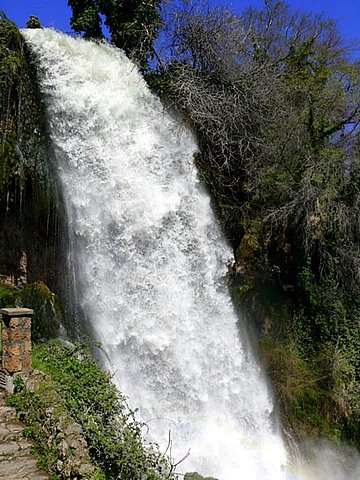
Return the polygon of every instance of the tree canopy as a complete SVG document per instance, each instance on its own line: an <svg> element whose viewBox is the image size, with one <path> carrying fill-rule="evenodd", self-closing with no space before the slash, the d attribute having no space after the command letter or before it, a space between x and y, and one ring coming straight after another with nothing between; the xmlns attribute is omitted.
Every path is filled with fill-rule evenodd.
<svg viewBox="0 0 360 480"><path fill-rule="evenodd" d="M360 64L350 60L333 21L324 17L291 10L284 1L266 0L263 9L249 9L239 16L221 7L204 9L187 2L169 12L167 46L161 64L164 98L182 113L195 132L200 150L196 160L201 174L213 194L226 233L234 248L236 263L233 267L232 289L243 310L247 307L265 339L274 341L277 347L270 349L268 340L264 351L269 361L270 373L285 376L274 379L283 408L294 416L311 419L313 429L319 431L320 418L331 419L332 434L354 439L359 438L360 403L357 399L360 386L360 363L357 353L360 349L360 231L359 227L360 207ZM299 367L298 374L310 388L290 389L283 361L289 361L289 372Z"/></svg>
<svg viewBox="0 0 360 480"><path fill-rule="evenodd" d="M81 33L87 38L100 39L104 37L103 28L103 17L105 26L109 29L111 41L115 46L124 50L126 54L138 62L142 69L146 69L148 65L148 60L151 59L154 53L154 41L161 26L161 19L159 11L160 5L160 0L68 0L68 4L71 8L73 13L70 22L74 31Z"/></svg>

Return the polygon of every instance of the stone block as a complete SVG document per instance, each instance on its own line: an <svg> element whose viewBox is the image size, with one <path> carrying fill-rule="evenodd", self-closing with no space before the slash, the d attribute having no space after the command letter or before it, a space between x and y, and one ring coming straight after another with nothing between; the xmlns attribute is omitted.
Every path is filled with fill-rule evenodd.
<svg viewBox="0 0 360 480"><path fill-rule="evenodd" d="M4 340L8 340L9 336L9 334L8 330L4 324L3 322L2 324L2 340L4 343Z"/></svg>
<svg viewBox="0 0 360 480"><path fill-rule="evenodd" d="M5 356L3 351L3 369L12 374L21 371L22 362L19 356Z"/></svg>
<svg viewBox="0 0 360 480"><path fill-rule="evenodd" d="M30 309L12 308L0 310L2 317L2 341L3 345L2 366L4 370L11 374L19 372L28 373L31 369L32 364L31 359L31 316L34 312Z"/></svg>
<svg viewBox="0 0 360 480"><path fill-rule="evenodd" d="M10 336L12 340L20 341L24 341L29 339L30 337L30 332L27 330L26 330L19 328L20 329L15 329L9 333L7 332L5 333L5 337L10 338ZM4 340L4 336L3 334L3 338Z"/></svg>
<svg viewBox="0 0 360 480"><path fill-rule="evenodd" d="M12 341L5 344L4 343L3 349L3 353L4 357L6 355L14 357L16 357L20 356L21 349L21 345L17 342L16 341Z"/></svg>
<svg viewBox="0 0 360 480"><path fill-rule="evenodd" d="M27 317L23 317L22 320L22 328L23 328L30 331L31 329L31 318Z"/></svg>
<svg viewBox="0 0 360 480"><path fill-rule="evenodd" d="M11 329L15 329L19 327L20 323L20 318L15 317L10 319L9 326Z"/></svg>

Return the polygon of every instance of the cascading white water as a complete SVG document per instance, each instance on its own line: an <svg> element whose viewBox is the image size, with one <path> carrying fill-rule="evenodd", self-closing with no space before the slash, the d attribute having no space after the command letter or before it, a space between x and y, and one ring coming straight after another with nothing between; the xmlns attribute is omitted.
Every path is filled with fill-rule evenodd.
<svg viewBox="0 0 360 480"><path fill-rule="evenodd" d="M49 114L50 130L56 153L56 165L62 186L69 222L72 264L78 288L78 300L95 336L105 349L119 389L129 397L130 405L139 407L139 416L150 426L150 437L164 447L171 429L172 455L175 463L191 449L190 455L179 467L180 472L194 470L226 480L283 480L284 450L280 436L275 432L271 417L273 405L259 367L247 347L224 284L224 272L231 253L213 217L208 196L200 186L192 160L196 146L190 133L164 111L158 99L151 94L136 69L123 53L106 45L97 45L48 30L23 31L27 41L39 59L42 90Z"/></svg>

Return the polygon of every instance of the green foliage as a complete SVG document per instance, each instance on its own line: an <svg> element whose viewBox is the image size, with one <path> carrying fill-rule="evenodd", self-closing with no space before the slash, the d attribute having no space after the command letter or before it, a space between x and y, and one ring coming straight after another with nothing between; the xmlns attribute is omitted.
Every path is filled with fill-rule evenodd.
<svg viewBox="0 0 360 480"><path fill-rule="evenodd" d="M85 438L88 444L91 457L101 469L107 479L138 479L159 480L163 478L174 478L171 472L171 468L164 456L159 453L155 445L144 446L143 429L144 425L136 421L134 413L128 408L125 398L118 393L108 374L99 369L86 351L80 346L69 348L57 343L50 343L35 346L34 351L34 366L50 374L55 388L60 396L66 409L83 428Z"/></svg>
<svg viewBox="0 0 360 480"><path fill-rule="evenodd" d="M188 472L190 473L186 473L184 477L184 480L217 480L213 477L204 477L202 476L196 472Z"/></svg>
<svg viewBox="0 0 360 480"><path fill-rule="evenodd" d="M52 386L49 382L45 382L36 393L30 392L26 387L21 377L16 377L14 384L14 392L7 400L8 405L15 407L20 420L26 424L24 432L25 436L34 440L34 452L38 459L38 466L42 469L52 474L51 480L61 480L56 473L56 464L59 458L59 454L56 447L48 441L48 432L43 427L46 420L46 410L54 405L57 405L57 418L61 414L63 407L58 397L54 392Z"/></svg>
<svg viewBox="0 0 360 480"><path fill-rule="evenodd" d="M262 346L282 409L289 421L303 431L358 442L358 430L354 426L359 419L360 365L358 355L360 348L359 294L360 236L359 222L360 208L359 156L360 110L360 72L358 64L349 62L334 22L323 17L293 11L283 2L269 2L261 9L249 9L239 16L220 8L201 10L186 5L171 16L172 24L168 26L172 34L171 53L162 62L164 81L161 85L166 101L182 112L197 136L200 152L196 161L202 177L213 194L225 231L234 248L236 260L229 273L231 289L236 303L247 313L264 339L272 339Z"/></svg>
<svg viewBox="0 0 360 480"><path fill-rule="evenodd" d="M349 441L359 448L359 433L360 403L358 393L359 389L356 379L353 357L348 351L342 351L329 343L324 344L319 352L306 358L295 345L275 342L266 336L261 342L261 349L264 356L268 373L272 381L277 401L285 419L287 427L292 429L298 436L304 440L308 437L324 437L334 441L343 440Z"/></svg>
<svg viewBox="0 0 360 480"><path fill-rule="evenodd" d="M50 170L51 149L46 132L45 119L37 81L30 54L20 32L12 22L1 20L0 25L0 213L0 242L3 250L0 260L1 273L13 278L16 285L21 275L19 266L21 257L25 254L29 260L28 268L30 278L45 278L50 283L48 273L55 260L53 245L58 241L54 233L59 231L58 226L56 188Z"/></svg>
<svg viewBox="0 0 360 480"><path fill-rule="evenodd" d="M28 285L20 291L19 300L25 307L34 309L34 314L32 322L32 337L33 341L37 341L41 339L47 339L57 337L59 333L59 328L62 315L61 309L59 301L56 297L44 283L39 280Z"/></svg>
<svg viewBox="0 0 360 480"><path fill-rule="evenodd" d="M20 88L23 62L21 56L22 40L19 32L15 25L9 21L0 21L0 198L6 193L10 178L16 174L18 159L15 147L16 143L16 130L17 124L15 104L18 100L18 92Z"/></svg>
<svg viewBox="0 0 360 480"><path fill-rule="evenodd" d="M108 2L103 0L99 0L100 4L104 4L104 13L106 17L106 22L111 32L112 38L112 42L132 57L136 59L143 70L148 69L148 60L153 58L154 52L154 41L162 24L159 10L160 0L150 0L146 1L140 0L112 0L111 8L105 6Z"/></svg>
<svg viewBox="0 0 360 480"><path fill-rule="evenodd" d="M99 12L98 3L96 0L69 0L68 3L72 10L72 16L70 20L71 28L76 32L84 32L84 37L98 39L102 38L101 19Z"/></svg>
<svg viewBox="0 0 360 480"><path fill-rule="evenodd" d="M160 0L69 0L68 5L72 8L71 27L78 32L84 32L84 36L98 39L103 37L101 15L105 16L105 24L109 29L111 36L111 42L116 46L124 50L130 57L135 59L143 70L148 69L148 61L154 56L154 41L162 24L159 12Z"/></svg>
<svg viewBox="0 0 360 480"><path fill-rule="evenodd" d="M40 21L37 16L31 15L28 20L26 24L26 28L33 29L37 29L42 28Z"/></svg>
<svg viewBox="0 0 360 480"><path fill-rule="evenodd" d="M32 180L34 193L41 197L46 197L49 202L49 193L46 187L50 186L49 178L45 178L48 166L43 165L44 150L48 147L43 136L45 129L43 115L40 107L36 80L29 62L28 53L23 39L15 24L10 21L0 21L0 201L14 183L21 183L23 188L27 176ZM21 131L21 135L17 134Z"/></svg>
<svg viewBox="0 0 360 480"><path fill-rule="evenodd" d="M319 392L317 388L317 382L320 374L315 369L310 367L304 359L299 354L294 347L281 343L274 343L269 337L265 337L261 342L261 346L266 362L268 373L272 381L278 402L280 402L281 407L291 419L292 422L296 421L302 422L306 425L308 417L307 410L319 407Z"/></svg>
<svg viewBox="0 0 360 480"><path fill-rule="evenodd" d="M16 288L9 286L4 285L0 285L0 308L13 307L15 306L16 299L18 298L19 292Z"/></svg>
<svg viewBox="0 0 360 480"><path fill-rule="evenodd" d="M38 371L34 392L29 390L20 376L14 379L14 393L7 398L7 404L15 407L19 419L27 425L24 431L25 436L32 439L34 443L33 450L38 460L38 466L50 474L52 480L67 480L78 475L79 469L83 471L80 478L91 480L106 480L99 468L91 468L88 462L85 468L85 463L90 461L83 451L81 456L73 457L73 453L78 454L78 452L66 452L64 441L67 437L66 433L67 427L73 425L73 420L67 411L50 378L42 374L40 380Z"/></svg>

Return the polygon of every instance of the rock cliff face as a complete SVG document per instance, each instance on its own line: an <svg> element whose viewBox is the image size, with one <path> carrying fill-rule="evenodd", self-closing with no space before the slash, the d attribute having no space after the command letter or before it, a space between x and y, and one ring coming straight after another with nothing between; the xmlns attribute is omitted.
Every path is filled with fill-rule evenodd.
<svg viewBox="0 0 360 480"><path fill-rule="evenodd" d="M53 290L57 290L56 272L59 261L59 242L62 219L58 212L61 204L56 185L51 173L51 147L47 139L45 115L41 102L35 74L30 55L19 31L12 22L0 19L0 276L0 281L21 287L26 281L44 280Z"/></svg>

